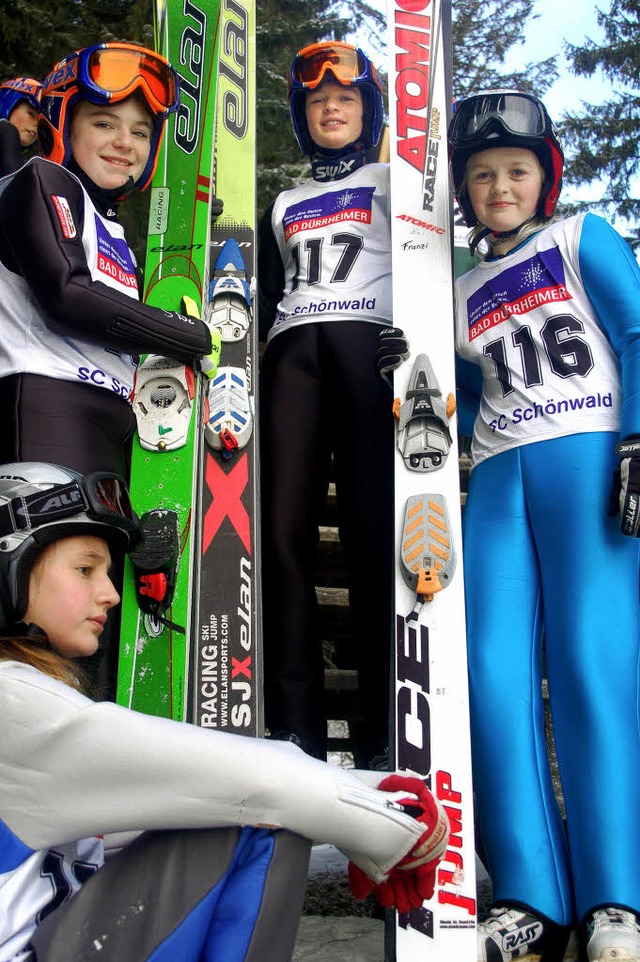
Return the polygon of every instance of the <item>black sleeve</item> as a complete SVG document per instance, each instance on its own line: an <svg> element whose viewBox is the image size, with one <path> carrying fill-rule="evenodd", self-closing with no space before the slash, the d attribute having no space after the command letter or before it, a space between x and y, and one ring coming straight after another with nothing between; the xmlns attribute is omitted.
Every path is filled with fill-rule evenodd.
<svg viewBox="0 0 640 962"><path fill-rule="evenodd" d="M271 218L273 207L272 203L265 212L260 222L258 230L258 294L259 316L259 332L260 340L264 341L275 319L278 305L282 297L285 281L284 267L278 246L273 231Z"/></svg>
<svg viewBox="0 0 640 962"><path fill-rule="evenodd" d="M19 169L24 162L24 158L21 147L19 133L16 127L7 120L0 118L0 177L13 173Z"/></svg>
<svg viewBox="0 0 640 962"><path fill-rule="evenodd" d="M61 166L37 159L21 168L0 198L0 258L7 267L22 276L29 286L50 328L64 336L71 336L102 345L122 353L155 353L189 363L211 351L210 334L207 325L199 319L149 306L91 278L82 240L84 197L80 184ZM65 230L52 200L54 196L65 198L73 222L65 221Z"/></svg>

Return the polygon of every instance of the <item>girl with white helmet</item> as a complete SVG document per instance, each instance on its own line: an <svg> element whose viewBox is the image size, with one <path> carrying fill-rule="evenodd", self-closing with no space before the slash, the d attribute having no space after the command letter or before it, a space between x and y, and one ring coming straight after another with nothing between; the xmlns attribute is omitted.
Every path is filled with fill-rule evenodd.
<svg viewBox="0 0 640 962"><path fill-rule="evenodd" d="M83 476L58 466L32 462L0 466L0 957L7 962L104 962L221 959L231 962L286 962L291 958L305 886L310 840L335 844L348 854L351 887L359 898L373 891L381 902L408 911L433 894L437 863L447 847L448 823L443 809L420 780L350 772L310 758L294 746L211 731L90 700L76 661L94 651L109 614L119 599L109 574L112 560L136 545L138 526L123 479L105 471ZM114 857L104 863L105 844Z"/></svg>
<svg viewBox="0 0 640 962"><path fill-rule="evenodd" d="M590 213L554 220L562 179L563 153L544 105L535 97L519 91L491 89L458 102L449 129L450 164L455 194L471 230L472 247L484 238L489 255L456 282L456 335L467 398L475 395L471 478L463 517L474 769L479 823L493 881L496 908L479 929L478 960L562 959L570 930L583 924L588 962L640 962L640 871L640 744L639 715L640 609L638 595L638 554L640 471L640 272L628 246L604 220ZM542 679L546 677L567 824L556 803L545 737Z"/></svg>

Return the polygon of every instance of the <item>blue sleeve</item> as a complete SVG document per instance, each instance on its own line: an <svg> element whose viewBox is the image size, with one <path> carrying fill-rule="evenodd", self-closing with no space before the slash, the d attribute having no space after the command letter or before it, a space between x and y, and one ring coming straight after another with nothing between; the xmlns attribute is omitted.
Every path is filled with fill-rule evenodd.
<svg viewBox="0 0 640 962"><path fill-rule="evenodd" d="M640 434L640 269L627 243L603 218L587 213L583 223L578 255L580 270L585 291L619 359L621 368L622 402L620 435L625 437L631 434Z"/></svg>
<svg viewBox="0 0 640 962"><path fill-rule="evenodd" d="M479 366L457 355L455 361L456 381L456 396L458 423L458 433L463 436L471 437L482 391L482 372Z"/></svg>

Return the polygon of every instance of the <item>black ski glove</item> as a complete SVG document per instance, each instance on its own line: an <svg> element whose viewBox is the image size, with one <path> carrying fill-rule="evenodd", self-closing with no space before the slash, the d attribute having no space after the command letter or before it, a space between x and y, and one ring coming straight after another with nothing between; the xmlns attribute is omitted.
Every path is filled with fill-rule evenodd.
<svg viewBox="0 0 640 962"><path fill-rule="evenodd" d="M388 375L394 370L405 360L409 357L410 353L408 341L403 331L398 328L383 328L380 333L376 355L376 366L378 375L393 389L392 379Z"/></svg>
<svg viewBox="0 0 640 962"><path fill-rule="evenodd" d="M633 537L640 537L640 436L632 436L616 444L616 452L620 458L619 466L614 472L609 505L609 516L613 517L620 513L620 529L623 534Z"/></svg>

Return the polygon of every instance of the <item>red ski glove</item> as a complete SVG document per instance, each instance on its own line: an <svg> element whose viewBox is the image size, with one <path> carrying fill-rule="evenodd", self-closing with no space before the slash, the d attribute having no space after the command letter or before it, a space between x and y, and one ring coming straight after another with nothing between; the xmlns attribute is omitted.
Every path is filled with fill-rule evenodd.
<svg viewBox="0 0 640 962"><path fill-rule="evenodd" d="M419 778L393 774L386 778L379 784L378 789L390 792L407 791L417 798L402 798L396 802L409 814L425 825L425 831L414 847L397 865L392 868L383 882L377 883L366 876L362 870L350 862L348 868L349 883L353 894L359 900L372 893L383 907L395 907L401 914L418 907L434 894L437 866L445 852L449 836L449 823L444 809Z"/></svg>

